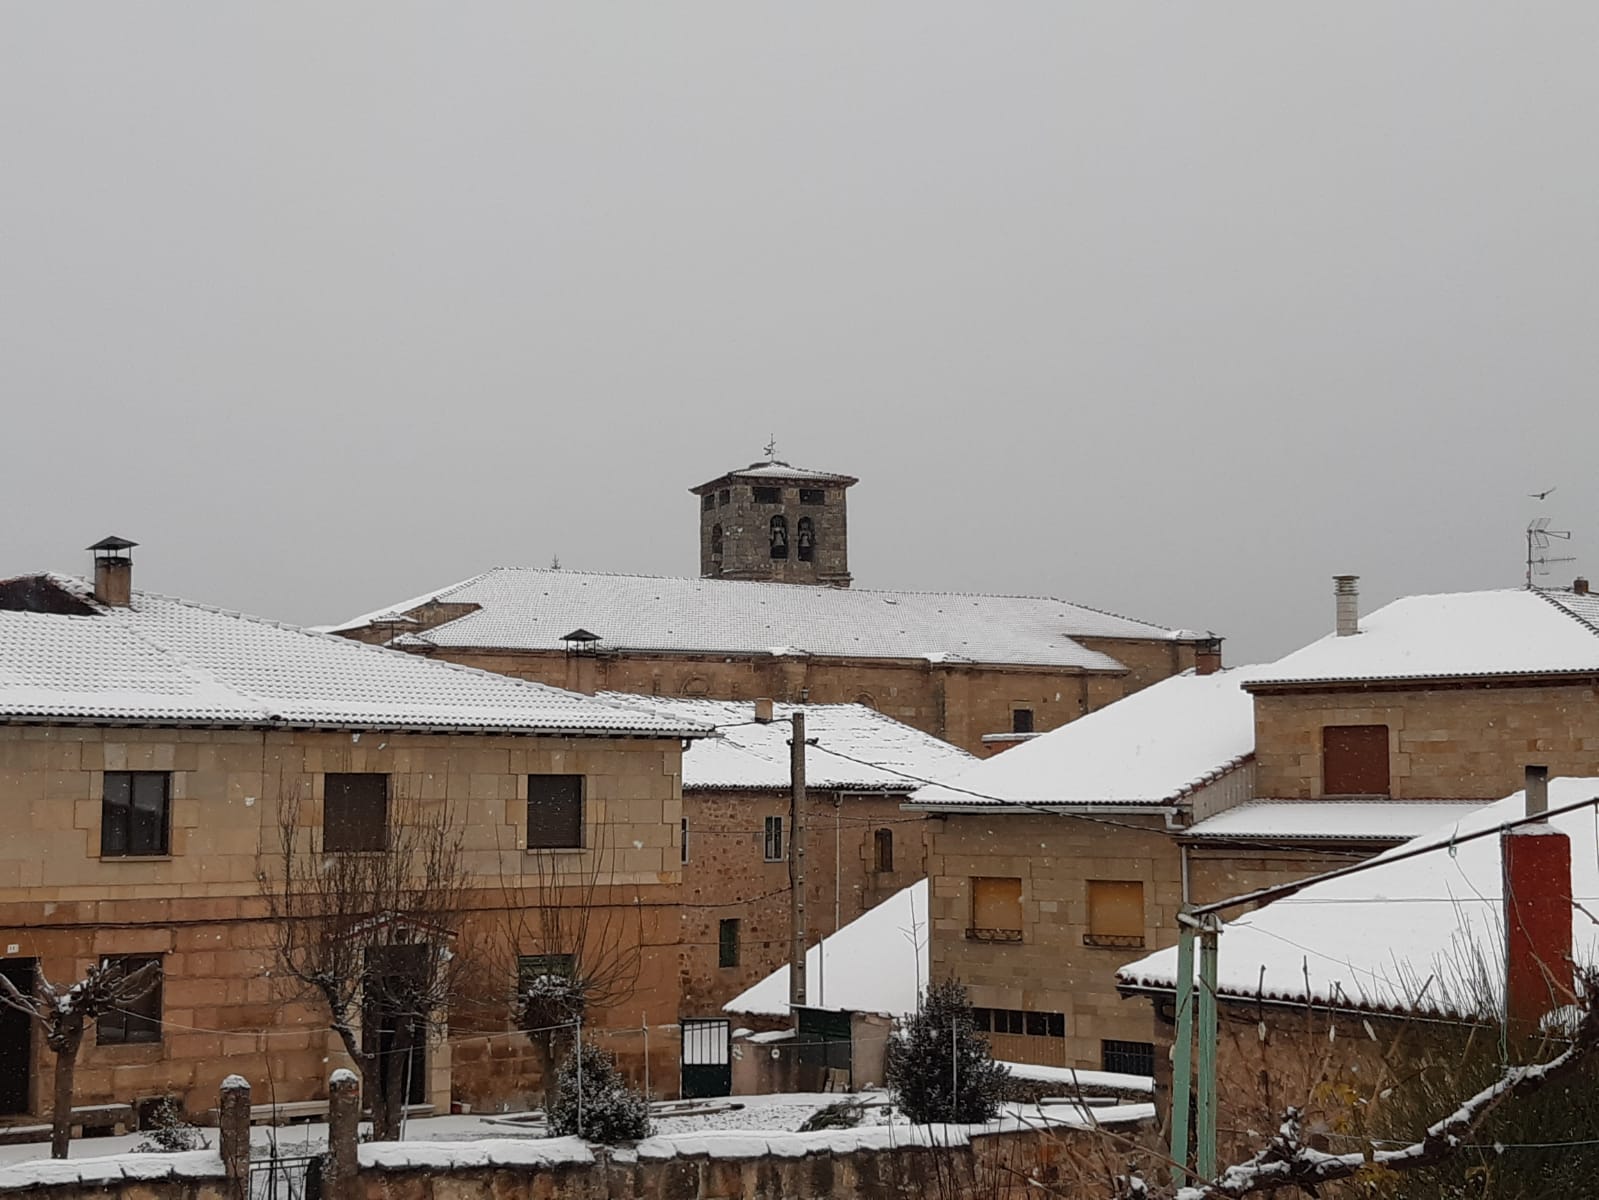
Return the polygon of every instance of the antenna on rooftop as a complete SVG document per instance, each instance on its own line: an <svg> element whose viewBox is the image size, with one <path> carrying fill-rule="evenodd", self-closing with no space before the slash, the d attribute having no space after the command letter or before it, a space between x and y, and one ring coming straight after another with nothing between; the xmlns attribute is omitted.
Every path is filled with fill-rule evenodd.
<svg viewBox="0 0 1599 1200"><path fill-rule="evenodd" d="M764 453L768 462L773 462L777 460L775 459L777 446L775 438L775 434L773 434L764 448Z"/></svg>
<svg viewBox="0 0 1599 1200"><path fill-rule="evenodd" d="M1534 574L1547 575L1551 564L1577 561L1574 556L1550 556L1545 553L1551 546L1551 539L1570 540L1572 536L1571 531L1549 529L1552 518L1539 517L1530 522L1526 530L1526 585L1529 590L1533 587Z"/></svg>

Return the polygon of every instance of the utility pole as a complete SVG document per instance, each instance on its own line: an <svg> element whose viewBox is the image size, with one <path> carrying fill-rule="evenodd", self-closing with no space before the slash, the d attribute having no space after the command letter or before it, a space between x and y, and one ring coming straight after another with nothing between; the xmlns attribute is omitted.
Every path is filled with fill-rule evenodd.
<svg viewBox="0 0 1599 1200"><path fill-rule="evenodd" d="M806 801L805 760L805 719L803 710L797 710L792 714L790 835L788 860L791 889L791 913L790 1006L804 1006L807 1002L806 971L806 933L805 832L804 813Z"/></svg>

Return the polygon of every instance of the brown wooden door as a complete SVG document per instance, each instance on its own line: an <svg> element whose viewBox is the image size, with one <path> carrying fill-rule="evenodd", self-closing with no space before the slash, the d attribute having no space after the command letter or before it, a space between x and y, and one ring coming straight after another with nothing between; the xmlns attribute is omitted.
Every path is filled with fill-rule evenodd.
<svg viewBox="0 0 1599 1200"><path fill-rule="evenodd" d="M1388 796L1390 792L1389 735L1386 725L1324 726L1323 735L1323 796L1369 795Z"/></svg>

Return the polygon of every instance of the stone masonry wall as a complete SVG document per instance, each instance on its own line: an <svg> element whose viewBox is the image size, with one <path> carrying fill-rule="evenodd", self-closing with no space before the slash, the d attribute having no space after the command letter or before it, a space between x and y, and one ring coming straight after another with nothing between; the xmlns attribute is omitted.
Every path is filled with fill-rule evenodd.
<svg viewBox="0 0 1599 1200"><path fill-rule="evenodd" d="M1599 771L1599 705L1591 684L1528 686L1479 686L1415 690L1373 688L1298 694L1256 694L1257 795L1276 798L1318 798L1322 793L1322 731L1324 726L1385 724L1389 727L1391 790L1395 798L1498 799L1521 788L1525 763L1548 764L1552 775L1592 775Z"/></svg>
<svg viewBox="0 0 1599 1200"><path fill-rule="evenodd" d="M685 1015L716 1016L724 1003L789 961L790 894L787 861L764 862L763 831L766 817L782 817L786 844L790 836L788 796L769 793L690 791L684 795L684 812L689 824L689 854L684 867L681 1004ZM835 879L838 923L845 924L926 873L925 819L899 810L903 797L845 794L835 806L836 793L812 793L807 808L807 922L810 945L835 930ZM718 926L725 917L740 920L740 952L737 966L719 966ZM877 871L874 835L881 828L893 836L893 871ZM809 987L825 992L824 982L811 978Z"/></svg>
<svg viewBox="0 0 1599 1200"><path fill-rule="evenodd" d="M799 584L830 584L849 586L846 489L835 484L815 485L764 479L756 481L730 480L713 490L717 502L709 509L701 508L699 542L701 575L746 580L766 580ZM775 514L786 517L789 549L786 560L771 558L770 521ZM810 519L815 532L813 561L801 561L798 555L799 520ZM815 486L825 490L825 504L801 504L800 491ZM754 487L776 487L782 500L777 503L755 502ZM722 529L722 553L719 560L712 552L712 529L718 526ZM720 504L720 492L728 492L728 503Z"/></svg>
<svg viewBox="0 0 1599 1200"><path fill-rule="evenodd" d="M435 656L499 673L589 693L610 690L645 696L697 696L741 701L765 696L786 703L863 703L893 718L980 755L984 753L983 734L1011 731L1014 707L1032 708L1037 732L1056 728L1165 676L1155 674L1158 662L1170 660L1169 643L1123 642L1108 652L1151 661L1134 674L1087 673L1063 669L950 665L911 660L665 655L631 652L591 656L540 652L444 649Z"/></svg>
<svg viewBox="0 0 1599 1200"><path fill-rule="evenodd" d="M0 840L0 948L8 960L37 960L50 979L69 980L106 954L163 955L162 1036L158 1043L99 1046L91 1033L79 1060L77 1104L124 1101L174 1093L203 1108L225 1074L243 1070L274 1083L276 1100L302 1099L315 1092L338 1048L310 1005L287 994L273 975L258 872L272 872L279 817L295 801L304 834L321 825L324 771L367 771L389 773L392 796L428 809L448 805L466 830L466 864L480 882L459 945L493 967L487 993L502 1006L512 978L515 951L539 952L544 946L519 945L505 913L523 908L540 875L575 886L597 877L596 907L615 912L617 935L645 942L638 997L613 1022L637 1027L641 1017L662 1027L651 1051L676 1059L671 1029L677 1020L680 751L679 741L0 726L0 811L12 836ZM155 858L101 858L99 824L105 770L171 771L171 854ZM587 850L523 851L528 773L580 773L587 779ZM507 1082L487 1066L497 1053L474 1045L509 1046L519 1039L485 1036L481 1006L473 1014L479 1029L433 1046L428 1092L435 1105L448 1105L454 1090L488 1103ZM0 1069L29 1070L33 1113L47 1108L49 1055L35 1030L29 1063L0 1063ZM452 1076L452 1052L462 1059Z"/></svg>

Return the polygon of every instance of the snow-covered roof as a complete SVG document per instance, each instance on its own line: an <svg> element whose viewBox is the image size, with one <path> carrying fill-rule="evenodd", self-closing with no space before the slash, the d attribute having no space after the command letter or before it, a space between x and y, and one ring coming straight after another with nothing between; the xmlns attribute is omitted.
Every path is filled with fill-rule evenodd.
<svg viewBox="0 0 1599 1200"><path fill-rule="evenodd" d="M761 479L840 484L849 486L858 482L858 478L843 474L797 467L781 460L771 459L752 464L748 467L727 472L690 490L698 494L729 479Z"/></svg>
<svg viewBox="0 0 1599 1200"><path fill-rule="evenodd" d="M1269 665L1253 680L1257 686L1388 679L1419 679L1586 672L1599 671L1599 634L1593 621L1599 617L1599 606L1590 598L1567 592L1509 589L1404 597L1359 619L1359 634L1341 637L1331 634Z"/></svg>
<svg viewBox="0 0 1599 1200"><path fill-rule="evenodd" d="M580 627L599 635L598 648L669 653L770 654L965 661L1117 671L1125 668L1110 655L1083 647L1074 638L1184 640L1193 635L1050 598L863 590L767 582L623 575L543 568L497 568L446 589L382 608L332 628L345 631L371 625L380 614L408 611L430 601L478 605L478 610L395 640L397 646L564 651L563 635Z"/></svg>
<svg viewBox="0 0 1599 1200"><path fill-rule="evenodd" d="M945 778L964 770L976 758L959 748L861 705L775 705L773 722L756 723L751 702L641 696L602 692L598 698L624 705L640 706L683 723L717 726L717 735L695 741L683 758L683 790L787 790L790 785L790 717L797 710L805 713L807 741L815 740L806 757L807 784L812 789L908 793L927 780Z"/></svg>
<svg viewBox="0 0 1599 1200"><path fill-rule="evenodd" d="M438 729L483 731L689 735L706 732L700 724L520 680L406 654L147 592L134 592L128 607L99 606L84 581L56 575L31 577L76 599L89 615L0 609L0 719Z"/></svg>
<svg viewBox="0 0 1599 1200"><path fill-rule="evenodd" d="M1003 807L1007 805L1079 806L1168 805L1247 759L1254 749L1253 700L1241 687L1256 668L1232 668L1205 675L1188 672L1164 680L989 759L978 761L961 775L915 792L911 804L930 808Z"/></svg>
<svg viewBox="0 0 1599 1200"><path fill-rule="evenodd" d="M1183 837L1196 840L1331 840L1403 842L1448 822L1460 820L1484 806L1481 801L1421 800L1287 800L1261 799L1246 802L1194 824L1185 831Z"/></svg>
<svg viewBox="0 0 1599 1200"><path fill-rule="evenodd" d="M925 879L904 888L808 949L806 959L807 1007L901 1017L914 1012L928 981L928 885ZM789 1016L789 968L786 964L723 1006L727 1013L783 1017Z"/></svg>
<svg viewBox="0 0 1599 1200"><path fill-rule="evenodd" d="M1218 940L1218 988L1226 996L1294 1002L1315 1001L1380 1011L1411 1010L1442 1015L1479 1015L1479 997L1461 983L1470 962L1484 962L1488 1001L1497 1003L1504 960L1500 838L1490 836L1452 847L1455 838L1522 818L1525 798L1520 792L1457 819L1448 819L1426 834L1376 857L1372 869L1312 885L1227 923ZM1594 811L1585 807L1550 820L1571 839L1573 896L1588 912L1599 911L1599 880ZM1175 986L1177 949L1169 947L1126 965L1116 976L1123 987L1168 990ZM1551 809L1599 796L1599 778L1560 778L1548 783ZM1573 950L1579 962L1593 962L1599 949L1599 928L1585 912L1573 911ZM1418 846L1439 846L1437 852L1390 863L1385 860ZM1414 996L1431 979L1419 1003Z"/></svg>

